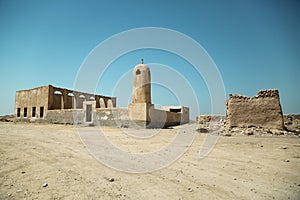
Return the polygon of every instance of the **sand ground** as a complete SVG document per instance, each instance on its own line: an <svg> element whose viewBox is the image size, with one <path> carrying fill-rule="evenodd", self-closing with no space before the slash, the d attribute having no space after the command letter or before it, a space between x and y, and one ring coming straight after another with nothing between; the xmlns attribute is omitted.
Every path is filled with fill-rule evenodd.
<svg viewBox="0 0 300 200"><path fill-rule="evenodd" d="M189 149L177 161L165 168L150 173L133 174L115 170L102 164L93 157L82 142L75 127L70 125L17 124L1 122L0 127L0 199L300 199L300 137L277 136L267 137L248 136L220 137L210 154L205 159L199 159L198 153L205 138L205 134L195 133L195 139ZM135 140L129 137L123 137L121 132L115 128L105 128L109 140L116 145L125 150L136 153L150 152L154 149L159 149L161 145L171 139L175 129L163 129L153 138L145 140ZM85 127L86 130L94 130L96 127ZM47 187L43 187L43 183L47 183Z"/></svg>

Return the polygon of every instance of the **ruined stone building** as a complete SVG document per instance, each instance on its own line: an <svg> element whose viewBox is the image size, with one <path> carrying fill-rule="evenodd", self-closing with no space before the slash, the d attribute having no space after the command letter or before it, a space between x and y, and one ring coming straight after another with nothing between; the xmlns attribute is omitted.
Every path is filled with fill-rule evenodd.
<svg viewBox="0 0 300 200"><path fill-rule="evenodd" d="M46 86L42 86L37 88L26 90L21 90L16 92L15 103L15 117L16 121L43 121L54 122L60 120L64 123L68 123L67 119L61 119L65 116L59 116L59 114L63 113L70 116L72 115L72 111L77 110L79 111L83 109L86 102L95 102L95 108L110 108L116 106L116 98L104 96L85 93L56 87L50 85ZM72 124L72 119L68 121Z"/></svg>
<svg viewBox="0 0 300 200"><path fill-rule="evenodd" d="M160 128L189 122L189 108L182 106L166 106L161 110L155 109L151 101L151 79L150 70L148 66L144 64L138 64L133 71L133 80L132 103L126 108L116 108L116 98L92 94L60 88L49 85L27 90L16 91L15 108L15 121L42 122L68 124L88 124L114 126L127 127Z"/></svg>
<svg viewBox="0 0 300 200"><path fill-rule="evenodd" d="M283 115L279 95L279 90L262 90L264 91L259 91L257 95L251 98L240 95L230 95L230 97L226 103L226 122L230 128L235 127L251 127L251 126L264 128L271 129L276 129L283 130L284 126Z"/></svg>

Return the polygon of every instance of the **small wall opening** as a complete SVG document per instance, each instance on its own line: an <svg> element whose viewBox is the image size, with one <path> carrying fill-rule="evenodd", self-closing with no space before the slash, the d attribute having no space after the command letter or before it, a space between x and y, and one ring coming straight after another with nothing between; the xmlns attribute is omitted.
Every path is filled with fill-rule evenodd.
<svg viewBox="0 0 300 200"><path fill-rule="evenodd" d="M24 108L24 112L23 116L26 117L27 117L27 107Z"/></svg>
<svg viewBox="0 0 300 200"><path fill-rule="evenodd" d="M40 118L43 118L44 116L44 107L40 107Z"/></svg>
<svg viewBox="0 0 300 200"><path fill-rule="evenodd" d="M181 113L181 109L179 107L178 109L170 108L170 112Z"/></svg>
<svg viewBox="0 0 300 200"><path fill-rule="evenodd" d="M142 74L140 73L142 72L138 69L137 68L136 75Z"/></svg>
<svg viewBox="0 0 300 200"><path fill-rule="evenodd" d="M107 104L107 108L113 108L113 103L111 99L108 99Z"/></svg>
<svg viewBox="0 0 300 200"><path fill-rule="evenodd" d="M54 91L54 94L62 95L62 92L60 91Z"/></svg>
<svg viewBox="0 0 300 200"><path fill-rule="evenodd" d="M32 107L32 117L36 117L36 107Z"/></svg>
<svg viewBox="0 0 300 200"><path fill-rule="evenodd" d="M100 108L106 108L105 102L103 98L100 98L99 101L100 105Z"/></svg>
<svg viewBox="0 0 300 200"><path fill-rule="evenodd" d="M21 117L21 108L17 108L17 117Z"/></svg>

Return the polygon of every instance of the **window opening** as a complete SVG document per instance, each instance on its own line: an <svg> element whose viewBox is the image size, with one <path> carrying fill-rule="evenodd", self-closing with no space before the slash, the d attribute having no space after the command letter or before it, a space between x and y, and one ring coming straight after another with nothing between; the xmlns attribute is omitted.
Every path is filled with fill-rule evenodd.
<svg viewBox="0 0 300 200"><path fill-rule="evenodd" d="M43 118L44 116L44 107L40 107L40 118Z"/></svg>
<svg viewBox="0 0 300 200"><path fill-rule="evenodd" d="M21 117L21 108L17 108L17 117Z"/></svg>
<svg viewBox="0 0 300 200"><path fill-rule="evenodd" d="M36 107L32 107L32 117L36 117Z"/></svg>
<svg viewBox="0 0 300 200"><path fill-rule="evenodd" d="M27 117L27 107L25 107L24 110L24 117Z"/></svg>

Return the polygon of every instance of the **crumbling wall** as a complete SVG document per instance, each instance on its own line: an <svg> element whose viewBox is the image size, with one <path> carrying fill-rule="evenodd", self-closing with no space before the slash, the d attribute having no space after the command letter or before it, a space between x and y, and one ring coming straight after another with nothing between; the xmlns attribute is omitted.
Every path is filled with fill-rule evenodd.
<svg viewBox="0 0 300 200"><path fill-rule="evenodd" d="M249 127L253 126L271 129L276 129L283 130L284 126L282 110L280 103L279 92L278 90L262 90L264 91L259 91L257 95L251 98L245 96L239 95L231 95L230 93L230 98L226 102L226 123L230 128L237 127Z"/></svg>
<svg viewBox="0 0 300 200"><path fill-rule="evenodd" d="M130 121L128 110L127 108L99 108L97 109L96 110L96 119L98 124L99 122L99 125L106 126L129 127Z"/></svg>
<svg viewBox="0 0 300 200"><path fill-rule="evenodd" d="M225 119L225 116L219 115L201 115L196 117L197 127L198 132L203 132L205 133L214 131L219 130L223 127Z"/></svg>
<svg viewBox="0 0 300 200"><path fill-rule="evenodd" d="M108 126L129 127L129 120L128 109L126 108L98 108L93 111L95 117L93 118L93 122L90 124ZM50 123L61 124L86 124L85 119L84 121L85 111L82 109L63 109L59 110L49 110L47 114L47 117L46 122Z"/></svg>
<svg viewBox="0 0 300 200"><path fill-rule="evenodd" d="M300 133L300 115L298 114L288 114L283 116L284 120L284 124L287 130L292 132L299 133Z"/></svg>

